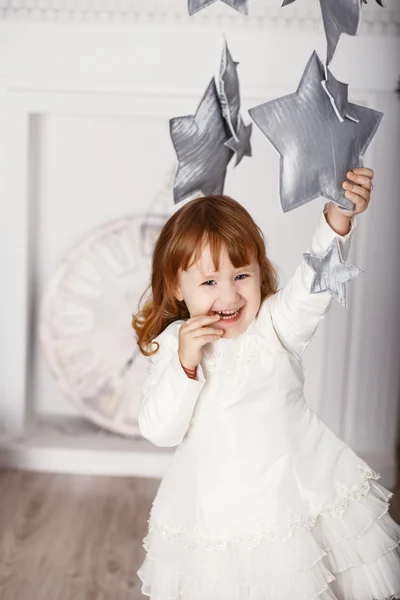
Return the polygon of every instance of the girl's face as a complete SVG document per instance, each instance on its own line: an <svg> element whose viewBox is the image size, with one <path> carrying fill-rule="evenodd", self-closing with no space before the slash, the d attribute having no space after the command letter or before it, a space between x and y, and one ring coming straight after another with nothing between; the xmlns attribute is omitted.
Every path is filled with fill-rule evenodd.
<svg viewBox="0 0 400 600"><path fill-rule="evenodd" d="M235 311L233 315L224 317L217 322L216 326L224 330L223 338L232 338L246 331L258 312L261 302L261 289L260 268L258 262L254 261L245 267L237 269L232 265L225 250L221 253L220 270L215 272L212 258L208 244L206 245L197 263L193 264L187 271L180 270L178 274L178 285L176 297L180 301L184 300L191 317L211 314L222 311Z"/></svg>

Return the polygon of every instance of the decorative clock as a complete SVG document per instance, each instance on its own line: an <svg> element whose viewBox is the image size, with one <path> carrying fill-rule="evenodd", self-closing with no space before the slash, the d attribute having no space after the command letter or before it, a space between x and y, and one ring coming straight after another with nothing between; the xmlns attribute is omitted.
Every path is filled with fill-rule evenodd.
<svg viewBox="0 0 400 600"><path fill-rule="evenodd" d="M68 253L51 279L42 304L40 323L40 336L45 355L53 373L66 396L82 414L101 427L126 435L140 435L137 422L137 417L141 396L141 388L147 373L148 360L139 351L131 325L132 313L137 311L139 299L150 280L152 248L163 225L167 219L166 215L148 215L134 216L108 223L92 232Z"/></svg>

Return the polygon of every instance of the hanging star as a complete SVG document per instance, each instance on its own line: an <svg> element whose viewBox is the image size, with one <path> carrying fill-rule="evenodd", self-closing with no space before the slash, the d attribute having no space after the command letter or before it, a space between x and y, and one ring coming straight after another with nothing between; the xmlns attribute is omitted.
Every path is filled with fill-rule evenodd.
<svg viewBox="0 0 400 600"><path fill-rule="evenodd" d="M233 151L224 145L228 139L215 82L213 77L194 115L170 119L170 132L179 163L174 185L174 202L177 203L198 192L206 195L223 193L227 166L233 155Z"/></svg>
<svg viewBox="0 0 400 600"><path fill-rule="evenodd" d="M239 116L239 123L238 127L236 131L236 135L229 139L225 144L229 148L235 153L236 160L234 166L236 167L241 161L244 156L252 157L252 151L250 141L252 130L252 124L245 126L241 118Z"/></svg>
<svg viewBox="0 0 400 600"><path fill-rule="evenodd" d="M287 212L309 202L321 195L351 210L355 207L352 201L346 198L342 184L346 177L347 171L363 165L363 156L375 133L382 117L381 113L365 107L348 103L348 108L358 119L358 123L346 118L341 123L321 82L325 80L325 73L323 65L314 51L304 72L296 92L265 103L249 110L251 117L280 154L280 193L282 209Z"/></svg>
<svg viewBox="0 0 400 600"><path fill-rule="evenodd" d="M360 22L362 3L367 3L367 0L359 1L361 0L319 0L327 43L327 50L326 65L330 63L333 57L341 35L343 33L353 36L357 34ZM283 0L282 7L293 3L296 0ZM383 7L383 0L376 0L379 5Z"/></svg>
<svg viewBox="0 0 400 600"><path fill-rule="evenodd" d="M188 7L189 15L192 15L216 2L218 0L188 0ZM239 12L246 15L248 14L248 0L223 0L221 1L233 8Z"/></svg>
<svg viewBox="0 0 400 600"><path fill-rule="evenodd" d="M345 33L352 36L356 35L359 27L361 14L361 5L360 0L320 0L320 3L325 32L327 40L327 56L326 61L327 65L331 62L337 47L341 34Z"/></svg>
<svg viewBox="0 0 400 600"><path fill-rule="evenodd" d="M314 272L314 275L310 289L310 294L315 294L327 291L334 297L347 309L346 284L363 273L361 270L344 262L341 255L340 246L336 237L325 254L304 253L303 255L306 262Z"/></svg>
<svg viewBox="0 0 400 600"><path fill-rule="evenodd" d="M220 70L220 97L222 112L227 124L231 137L225 144L234 151L236 155L236 160L235 167L239 164L243 156L252 156L250 140L252 129L252 125L245 126L240 116L240 93L239 80L237 72L237 67L238 63L233 60L226 42L225 41Z"/></svg>

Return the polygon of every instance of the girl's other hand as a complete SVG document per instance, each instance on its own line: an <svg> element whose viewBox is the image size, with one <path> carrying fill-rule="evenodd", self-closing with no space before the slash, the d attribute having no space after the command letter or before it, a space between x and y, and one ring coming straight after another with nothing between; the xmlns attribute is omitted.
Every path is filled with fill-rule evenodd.
<svg viewBox="0 0 400 600"><path fill-rule="evenodd" d="M373 187L372 180L374 176L373 170L366 168L356 168L346 174L351 183L345 180L342 185L345 190L345 197L354 202L355 206L353 211L345 209L334 202L330 202L326 215L326 219L331 228L339 235L343 236L348 234L351 227L350 223L352 217L365 211L368 207L371 195L371 191Z"/></svg>
<svg viewBox="0 0 400 600"><path fill-rule="evenodd" d="M202 352L202 347L206 344L221 338L225 330L210 326L221 318L219 314L208 315L197 316L190 318L180 327L179 334L179 344L178 353L181 364L188 369L195 369L201 360Z"/></svg>
<svg viewBox="0 0 400 600"><path fill-rule="evenodd" d="M355 204L355 207L353 211L345 210L337 204L332 202L333 208L341 215L350 218L355 215L364 212L368 207L370 200L373 187L372 181L374 176L374 170L367 168L356 168L346 174L346 177L351 181L345 181L342 185L345 190L345 196Z"/></svg>

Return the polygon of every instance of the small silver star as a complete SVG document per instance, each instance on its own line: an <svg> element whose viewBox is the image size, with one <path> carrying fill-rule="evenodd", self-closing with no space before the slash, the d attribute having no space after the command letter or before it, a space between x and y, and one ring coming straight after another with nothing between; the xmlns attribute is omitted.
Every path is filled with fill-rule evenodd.
<svg viewBox="0 0 400 600"><path fill-rule="evenodd" d="M245 126L242 120L239 115L239 123L238 127L236 131L236 136L233 136L224 144L229 148L235 153L236 160L234 166L236 167L241 161L244 156L252 157L252 151L250 141L252 130L252 124Z"/></svg>
<svg viewBox="0 0 400 600"><path fill-rule="evenodd" d="M218 0L188 0L188 7L189 15L192 15L216 2ZM221 0L226 4L243 14L248 15L248 0Z"/></svg>
<svg viewBox="0 0 400 600"><path fill-rule="evenodd" d="M236 155L235 168L240 162L244 156L252 156L250 140L252 131L252 125L245 126L240 116L240 93L239 80L237 72L238 63L232 59L226 40L221 62L219 82L220 86L220 97L222 112L227 124L227 126L232 137L226 142L226 146L233 150Z"/></svg>
<svg viewBox="0 0 400 600"><path fill-rule="evenodd" d="M237 128L240 110L240 95L239 80L237 70L238 62L234 61L230 52L226 41L225 41L220 68L219 81L221 106L223 114L229 128L230 132L234 135Z"/></svg>
<svg viewBox="0 0 400 600"><path fill-rule="evenodd" d="M356 35L359 27L361 16L361 5L360 0L325 0L320 0L321 9L325 32L327 40L327 52L326 63L329 64L334 56L341 34L345 33L352 36Z"/></svg>
<svg viewBox="0 0 400 600"><path fill-rule="evenodd" d="M361 0L319 0L321 9L325 33L327 41L327 54L326 63L329 64L333 57L342 32L352 36L356 35L360 24L362 3L367 4L367 0L359 1ZM296 0L283 0L281 7L286 6L293 3ZM375 0L382 8L384 5L382 0Z"/></svg>
<svg viewBox="0 0 400 600"><path fill-rule="evenodd" d="M340 246L337 238L335 238L325 254L304 253L303 255L305 260L308 265L315 273L310 290L311 295L327 291L334 297L347 309L346 287L347 283L362 274L363 271L355 267L344 262L341 255Z"/></svg>

